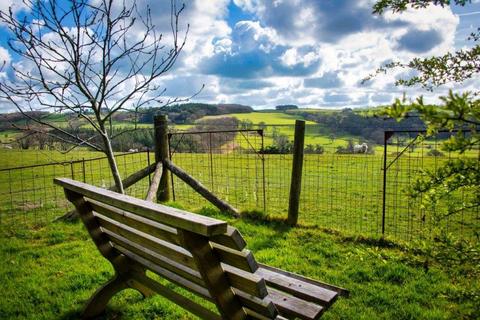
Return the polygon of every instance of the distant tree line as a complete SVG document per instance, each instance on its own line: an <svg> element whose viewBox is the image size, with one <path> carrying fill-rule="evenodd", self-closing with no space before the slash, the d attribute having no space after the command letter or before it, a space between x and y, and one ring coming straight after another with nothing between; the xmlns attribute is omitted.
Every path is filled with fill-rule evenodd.
<svg viewBox="0 0 480 320"><path fill-rule="evenodd" d="M249 106L237 104L214 104L192 103L187 103L185 104L179 104L157 108L151 108L139 111L141 115L139 118L139 123L153 123L154 116L158 114L166 114L171 122L175 124L192 124L197 120L205 116L223 115L233 113L249 113L255 111Z"/></svg>
<svg viewBox="0 0 480 320"><path fill-rule="evenodd" d="M345 135L362 137L364 140L379 144L383 143L384 135L384 130L398 130L407 128L411 130L421 130L425 129L425 125L420 118L413 116L407 119L403 122L399 123L394 119L381 117L369 116L354 111L351 109L347 108L337 112L312 112L297 110L294 114L298 115L307 120L320 124L318 133L328 136L340 136Z"/></svg>

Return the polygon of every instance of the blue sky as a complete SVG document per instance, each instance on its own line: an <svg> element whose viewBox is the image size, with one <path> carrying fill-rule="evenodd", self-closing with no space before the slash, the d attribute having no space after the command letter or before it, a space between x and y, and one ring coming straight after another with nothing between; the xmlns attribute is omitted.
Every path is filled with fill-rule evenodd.
<svg viewBox="0 0 480 320"><path fill-rule="evenodd" d="M405 70L396 70L386 75L381 75L363 86L359 81L384 63L391 61L407 61L416 56L429 56L471 46L467 36L480 25L480 0L465 7L430 7L424 10L412 10L402 14L389 14L379 17L371 14L372 0L279 0L271 1L249 0L217 0L213 1L191 0L186 2L187 8L181 19L181 25L190 24L191 28L186 47L173 71L160 80L160 85L166 89L166 97L184 97L193 94L204 84L205 88L193 101L216 103L237 103L249 105L259 109L273 107L279 104L296 104L302 107L323 108L362 107L388 103L405 92L411 97L423 95L429 100L434 101L449 89L467 90L479 87L479 79L473 79L462 85L448 85L430 93L418 88L399 88L392 85L396 79L412 74ZM155 22L159 30L168 34L168 1L138 0L139 7L151 3ZM9 36L5 29L0 27L0 58L9 64L23 63L9 52L6 42ZM0 5L0 10L5 10L14 0L4 0ZM0 103L0 111L9 111L12 107Z"/></svg>

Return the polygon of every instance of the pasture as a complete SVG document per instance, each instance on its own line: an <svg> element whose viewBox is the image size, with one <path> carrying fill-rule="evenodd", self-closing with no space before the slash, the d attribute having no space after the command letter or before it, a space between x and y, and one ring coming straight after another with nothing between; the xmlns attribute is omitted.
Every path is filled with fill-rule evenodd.
<svg viewBox="0 0 480 320"><path fill-rule="evenodd" d="M418 239L429 226L432 216L424 213L419 200L409 200L404 192L422 170L433 169L449 158L441 157L408 155L397 160L387 172L385 217L382 222L383 160L381 151L371 155L359 154L355 155L327 152L323 154L305 154L299 221L356 235L380 237L383 221L386 235L394 240L407 241ZM287 214L292 155L263 155L252 153L229 152L225 153L174 153L171 159L219 196L241 210L251 212L258 212L273 218L285 218ZM68 177L105 187L109 186L112 181L106 159L96 159L102 154L88 151L76 151L83 161L72 162L62 154L34 151L2 150L3 168L16 164L41 164L44 160L67 161L51 165L0 171L0 218L2 222L27 219L29 215L39 222L47 222L67 210L62 192L51 183L54 177ZM209 204L179 179L173 178L172 199L186 208L197 210ZM470 237L474 227L477 223L478 212L466 211L462 214L444 221L451 230ZM147 153L135 153L119 156L117 160L121 173L124 178L148 165ZM128 190L129 194L141 198L145 196L149 179L145 179ZM395 159L393 154L388 161ZM53 209L60 206L61 210Z"/></svg>
<svg viewBox="0 0 480 320"><path fill-rule="evenodd" d="M210 209L202 209L200 213L229 221L241 231L258 261L287 269L291 271L346 287L351 291L351 297L341 299L325 314L324 319L475 319L479 307L478 293L480 289L475 270L468 266L432 264L428 272L423 269L423 258L417 251L391 243L366 239L359 237L348 237L303 223L298 228L288 228L283 223L262 219L246 217L236 220ZM98 253L82 224L58 222L41 227L30 225L24 229L4 228L0 229L0 259L5 262L0 265L0 280L3 297L0 301L0 319L30 319L34 314L36 319L77 319L83 305L96 288L112 276L113 270L106 260ZM127 290L114 297L109 306L105 319L195 319L190 315L160 296L144 299L135 291Z"/></svg>
<svg viewBox="0 0 480 320"><path fill-rule="evenodd" d="M222 198L242 210L242 217L236 220L215 210L178 179L174 179L175 201L168 204L229 221L241 231L258 261L348 288L351 292L351 298L340 299L326 315L324 319L448 319L457 318L474 319L480 304L479 298L478 267L475 263L451 264L430 261L428 271L424 268L425 256L417 241L429 230L429 218L425 219L418 203L409 201L403 191L423 168L434 168L447 159L410 153L395 163L388 174L385 240L381 238L382 151L371 155L336 154L329 148L325 153L305 155L299 226L291 229L283 223L287 213L292 155L259 155L254 153L232 152L207 154L175 153L172 160L190 173ZM110 184L111 178L105 159L68 162L79 158L91 159L99 157L99 153L82 150L67 155L37 150L1 150L2 168L18 164L27 165L56 161L65 163L0 172L0 259L5 262L0 267L0 281L4 298L0 300L0 319L30 319L33 313L37 319L76 319L85 301L99 285L111 277L113 270L106 260L100 256L83 227L79 223L51 222L70 209L61 190L52 184L53 177L64 176L106 187ZM130 289L113 298L106 319L194 319L191 315L160 297L145 299ZM146 166L148 161L146 152L119 156L117 160L124 177ZM467 234L472 230L466 225L479 219L473 212L462 215L462 220L449 222L452 229ZM144 199L148 186L148 178L128 189L128 194ZM241 150L246 150L247 142L243 141Z"/></svg>

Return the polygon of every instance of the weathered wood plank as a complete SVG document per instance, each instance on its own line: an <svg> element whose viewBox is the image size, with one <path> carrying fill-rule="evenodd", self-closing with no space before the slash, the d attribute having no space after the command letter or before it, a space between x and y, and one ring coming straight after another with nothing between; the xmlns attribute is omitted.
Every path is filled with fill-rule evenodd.
<svg viewBox="0 0 480 320"><path fill-rule="evenodd" d="M214 205L220 210L224 212L230 213L237 217L239 216L239 211L235 208L226 202L217 197L198 181L192 177L186 172L182 169L171 162L169 159L164 160L164 165L174 174L186 183L193 189Z"/></svg>
<svg viewBox="0 0 480 320"><path fill-rule="evenodd" d="M244 292L255 296L261 298L263 298L268 295L268 293L265 280L263 278L256 275L250 272L247 272L229 265L221 263L222 266L230 282L231 286L240 290Z"/></svg>
<svg viewBox="0 0 480 320"><path fill-rule="evenodd" d="M261 299L257 297L253 296L234 288L234 292L241 302L243 306L271 319L273 319L278 312L275 306L268 295L266 298Z"/></svg>
<svg viewBox="0 0 480 320"><path fill-rule="evenodd" d="M118 244L114 244L115 248L127 257L137 262L147 269L157 274L167 280L197 295L210 301L213 300L209 292L205 287L188 280L175 273L168 270L157 265L151 261L143 258Z"/></svg>
<svg viewBox="0 0 480 320"><path fill-rule="evenodd" d="M276 307L279 311L282 316L290 317L294 318L295 317L306 320L314 320L320 318L324 310L324 308L320 306L289 295L274 289L269 288L269 296Z"/></svg>
<svg viewBox="0 0 480 320"><path fill-rule="evenodd" d="M230 226L227 227L227 232L224 234L217 235L210 237L210 241L215 242L221 245L234 249L241 251L242 250L246 247L246 243L239 231L235 228Z"/></svg>
<svg viewBox="0 0 480 320"><path fill-rule="evenodd" d="M254 272L258 269L258 265L253 255L249 250L245 249L241 251L236 250L220 245L216 243L212 243L212 246L215 253L219 258L220 261L226 264L233 266L242 270L250 272Z"/></svg>
<svg viewBox="0 0 480 320"><path fill-rule="evenodd" d="M188 249L192 254L199 270L211 296L214 300L217 307L221 315L225 319L245 319L247 315L243 309L239 300L233 291L219 260L213 250L207 237L202 236L195 233L189 232L182 230L178 230L181 241L184 247Z"/></svg>
<svg viewBox="0 0 480 320"><path fill-rule="evenodd" d="M147 201L152 201L155 199L162 175L163 171L163 164L160 162L158 162L149 188L147 193L146 200Z"/></svg>
<svg viewBox="0 0 480 320"><path fill-rule="evenodd" d="M264 278L268 285L302 299L312 302L320 304L323 306L330 306L335 301L338 296L337 292L297 279L266 269L260 267L255 273L259 276Z"/></svg>
<svg viewBox="0 0 480 320"><path fill-rule="evenodd" d="M179 275L184 278L197 284L201 286L205 286L204 282L201 277L200 273L196 270L177 262L146 248L123 237L116 235L112 234L112 231L104 230L107 235L111 236L114 248L118 245L141 257L146 260L150 261L155 264L170 271Z"/></svg>
<svg viewBox="0 0 480 320"><path fill-rule="evenodd" d="M112 233L111 231L105 230L105 231L110 237L115 246L117 244L137 255L153 263L179 275L182 277L199 285L205 287L205 284L200 274L197 270L191 268L176 261L167 258L161 255L127 239ZM247 294L262 298L268 294L265 281L261 278L253 274L222 264L226 274L232 286L233 287L246 293Z"/></svg>
<svg viewBox="0 0 480 320"><path fill-rule="evenodd" d="M209 236L226 233L227 229L227 223L223 221L211 218L181 210L135 198L130 196L117 193L66 178L58 178L53 181L66 189L76 192L94 200L100 201L112 206L126 210L152 220L206 236Z"/></svg>
<svg viewBox="0 0 480 320"><path fill-rule="evenodd" d="M194 260L190 253L182 247L174 245L170 243L153 237L122 224L106 218L96 213L96 216L102 229L110 231L109 233L110 241L116 242L116 239L122 240L126 239L139 244L143 247L164 256L169 259L189 267L189 268L196 269L196 265Z"/></svg>
<svg viewBox="0 0 480 320"><path fill-rule="evenodd" d="M157 238L176 244L178 244L178 238L176 228L171 227L126 211L102 203L91 199L87 199L94 211L100 214L118 222L132 227L138 230L151 235Z"/></svg>
<svg viewBox="0 0 480 320"><path fill-rule="evenodd" d="M137 281L143 285L148 287L183 308L184 308L193 314L203 319L221 320L222 318L217 314L196 303L189 299L174 291L151 279L146 276L140 275L134 275L134 280Z"/></svg>
<svg viewBox="0 0 480 320"><path fill-rule="evenodd" d="M322 287L336 292L341 296L347 296L349 295L349 291L347 289L336 286L329 284L300 275L280 269L270 266L263 264L259 264L259 267L263 269L269 270L279 274L282 274L291 278L300 280L301 281L309 283L313 285Z"/></svg>
<svg viewBox="0 0 480 320"><path fill-rule="evenodd" d="M139 181L153 172L154 172L155 168L155 164L152 164L143 169L140 170L134 173L123 180L122 179L122 184L124 188L125 189L129 187ZM68 212L62 216L54 220L72 220L77 218L78 216L76 209L75 209ZM108 188L108 190L114 191L118 191L116 185L111 186L113 187Z"/></svg>

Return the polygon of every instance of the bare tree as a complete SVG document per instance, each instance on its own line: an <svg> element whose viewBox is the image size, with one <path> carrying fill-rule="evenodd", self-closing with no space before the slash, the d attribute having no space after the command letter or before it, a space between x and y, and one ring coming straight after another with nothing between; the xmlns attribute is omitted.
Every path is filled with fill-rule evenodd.
<svg viewBox="0 0 480 320"><path fill-rule="evenodd" d="M159 84L159 78L172 68L184 46L189 29L188 24L183 32L179 31L179 17L186 6L178 7L174 0L170 4L170 24L167 34L160 33L153 22L150 8L139 9L136 0L68 0L64 1L48 0L23 0L29 15L16 15L10 7L8 12L0 12L0 22L10 30L12 35L8 47L21 59L21 63L13 63L4 68L10 70L12 76L0 82L0 97L14 105L29 121L48 128L48 134L64 142L72 143L75 147L86 146L105 153L117 188L120 192L124 192L122 182L112 148L112 139L125 132L113 132L112 117L116 112L128 110L135 113L141 108L154 103L166 104L173 101L161 101L165 90ZM50 121L51 112L69 114L68 118L79 118L94 129L95 136L86 137ZM40 110L50 113L31 112Z"/></svg>

